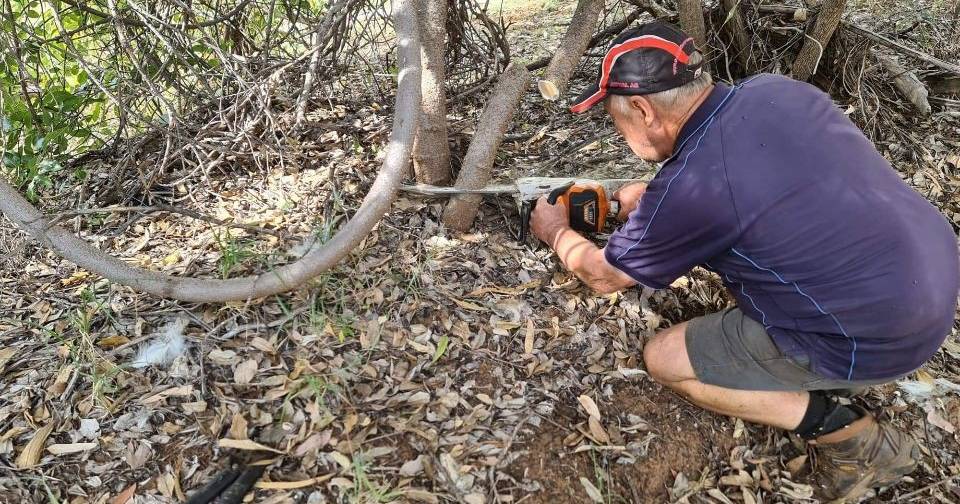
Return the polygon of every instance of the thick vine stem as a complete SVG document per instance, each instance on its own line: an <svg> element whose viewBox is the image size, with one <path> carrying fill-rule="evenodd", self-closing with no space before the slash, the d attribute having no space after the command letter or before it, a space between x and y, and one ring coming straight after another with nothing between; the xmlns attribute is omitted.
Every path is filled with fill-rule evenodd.
<svg viewBox="0 0 960 504"><path fill-rule="evenodd" d="M297 261L262 274L226 280L175 277L135 267L100 250L60 226L49 226L50 219L32 205L7 182L0 178L0 210L17 225L58 254L87 270L111 281L158 296L196 302L219 302L255 299L294 289L335 265L362 241L391 206L403 176L407 173L420 107L420 62L419 29L412 0L394 0L394 15L397 38L399 67L397 96L393 124L383 163L376 179L357 212L328 243L315 247Z"/></svg>

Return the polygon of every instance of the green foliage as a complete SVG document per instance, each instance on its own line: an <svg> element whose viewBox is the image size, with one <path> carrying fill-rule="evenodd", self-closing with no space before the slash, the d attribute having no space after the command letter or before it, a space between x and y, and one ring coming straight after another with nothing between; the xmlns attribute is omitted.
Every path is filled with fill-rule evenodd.
<svg viewBox="0 0 960 504"><path fill-rule="evenodd" d="M62 169L62 162L76 152L99 147L112 128L104 112L104 94L91 85L87 73L76 59L69 56L65 43L56 39L59 32L48 5L35 1L10 0L11 11L4 12L2 23L3 45L10 48L0 58L0 150L3 160L3 169L14 183L33 201L41 193L52 188ZM60 15L66 30L79 28L84 21L78 11ZM75 43L78 51L94 51L97 45L96 40L78 39ZM11 13L17 24L10 23ZM5 3L0 11L6 10Z"/></svg>
<svg viewBox="0 0 960 504"><path fill-rule="evenodd" d="M253 249L253 242L250 240L243 240L233 237L228 230L222 235L215 232L215 238L219 247L221 252L221 256L218 262L218 269L222 278L226 279L235 268L239 266L246 260L257 255Z"/></svg>
<svg viewBox="0 0 960 504"><path fill-rule="evenodd" d="M381 485L371 481L368 472L370 468L370 462L366 461L361 454L357 454L352 461L354 488L348 492L348 498L350 503L379 503L392 502L403 496L403 493L395 490L391 490L389 486L385 485Z"/></svg>
<svg viewBox="0 0 960 504"><path fill-rule="evenodd" d="M63 170L66 161L90 150L103 147L112 139L130 137L185 116L214 99L238 91L238 71L243 72L234 55L262 61L256 51L263 51L265 59L293 59L309 47L312 30L328 7L325 0L250 2L243 0L193 3L90 0L76 3L48 2L37 0L4 0L0 2L0 130L1 172L33 201L45 193L84 181L86 173ZM255 81L248 73L240 78Z"/></svg>

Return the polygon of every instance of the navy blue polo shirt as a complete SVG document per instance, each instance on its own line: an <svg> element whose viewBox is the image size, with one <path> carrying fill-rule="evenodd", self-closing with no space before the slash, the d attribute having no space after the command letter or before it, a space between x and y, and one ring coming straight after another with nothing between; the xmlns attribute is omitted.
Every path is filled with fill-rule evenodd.
<svg viewBox="0 0 960 504"><path fill-rule="evenodd" d="M788 355L809 357L813 370L824 377L859 380L888 378L914 370L937 351L952 327L960 280L957 235L937 209L903 182L860 130L816 87L780 76L761 74L732 87L719 84L681 129L674 155L664 162L626 223L612 235L604 251L608 261L644 285L662 289L698 264L718 273L744 313L763 324L779 348Z"/></svg>

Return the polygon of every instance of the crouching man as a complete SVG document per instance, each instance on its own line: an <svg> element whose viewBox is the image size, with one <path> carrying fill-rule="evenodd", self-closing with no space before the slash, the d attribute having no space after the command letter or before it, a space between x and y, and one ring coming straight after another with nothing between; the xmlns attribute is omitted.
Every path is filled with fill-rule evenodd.
<svg viewBox="0 0 960 504"><path fill-rule="evenodd" d="M937 209L904 183L861 131L835 107L829 96L810 85L776 75L757 75L732 86L711 83L690 38L668 24L652 23L620 35L606 53L597 80L571 107L576 114L602 103L622 137L639 158L663 163L651 183L627 185L614 196L621 201L623 225L602 250L569 228L566 208L539 200L531 221L532 232L555 250L564 265L595 290L609 293L639 284L661 290L698 264L718 274L736 299L737 306L682 323L656 334L643 350L649 376L710 411L792 431L817 446L821 463L821 494L830 499L854 500L872 487L889 486L914 469L919 453L913 439L859 407L838 404L834 391L890 382L915 370L933 355L951 331L960 281L960 260L955 233Z"/></svg>

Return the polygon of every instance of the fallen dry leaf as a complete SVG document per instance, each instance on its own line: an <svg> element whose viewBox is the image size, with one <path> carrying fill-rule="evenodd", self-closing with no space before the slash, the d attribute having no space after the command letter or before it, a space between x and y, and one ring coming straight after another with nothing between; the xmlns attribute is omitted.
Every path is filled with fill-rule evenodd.
<svg viewBox="0 0 960 504"><path fill-rule="evenodd" d="M48 437L51 433L53 429L53 424L52 422L40 428L34 435L33 438L29 441L15 461L17 467L23 469L32 467L38 463L45 443Z"/></svg>
<svg viewBox="0 0 960 504"><path fill-rule="evenodd" d="M54 382L51 385L47 387L47 392L53 395L61 395L65 390L74 370L74 365L68 364L61 367L55 378Z"/></svg>
<svg viewBox="0 0 960 504"><path fill-rule="evenodd" d="M17 352L16 348L10 347L6 347L4 348L0 348L0 374L4 371L6 365L12 358Z"/></svg>
<svg viewBox="0 0 960 504"><path fill-rule="evenodd" d="M249 359L237 365L234 372L234 382L242 385L249 384L257 373L258 367L257 360Z"/></svg>
<svg viewBox="0 0 960 504"><path fill-rule="evenodd" d="M404 496L412 500L420 502L425 502L431 504L439 504L439 498L433 493L427 490L410 488L404 490Z"/></svg>
<svg viewBox="0 0 960 504"><path fill-rule="evenodd" d="M218 446L222 448L229 448L250 451L267 451L280 454L285 452L269 447L248 439L241 440L224 438L218 441Z"/></svg>
<svg viewBox="0 0 960 504"><path fill-rule="evenodd" d="M92 450L98 447L97 443L70 443L66 444L54 444L50 445L46 448L49 453L57 456L82 452Z"/></svg>
<svg viewBox="0 0 960 504"><path fill-rule="evenodd" d="M586 395L579 395L578 400L588 415L594 418L598 421L601 420L601 417L599 409L593 399Z"/></svg>
<svg viewBox="0 0 960 504"><path fill-rule="evenodd" d="M243 440L248 439L248 423L242 413L237 412L233 415L230 428L228 434L228 438L238 440Z"/></svg>
<svg viewBox="0 0 960 504"><path fill-rule="evenodd" d="M953 434L956 430L955 426L941 415L932 401L927 401L923 408L927 413L927 419L930 423L947 432Z"/></svg>
<svg viewBox="0 0 960 504"><path fill-rule="evenodd" d="M710 496L724 504L734 504L731 500L723 494L723 492L716 488L712 488L707 491Z"/></svg>
<svg viewBox="0 0 960 504"><path fill-rule="evenodd" d="M603 495L588 479L584 477L579 478L581 484L586 492L588 496L593 502L601 504L605 502Z"/></svg>
<svg viewBox="0 0 960 504"><path fill-rule="evenodd" d="M101 348L107 349L114 348L128 343L131 341L126 336L118 335L113 335L102 338L97 341L97 345Z"/></svg>
<svg viewBox="0 0 960 504"><path fill-rule="evenodd" d="M604 445L609 444L610 439L609 436L598 420L591 415L588 419L588 423L589 429L591 434L597 442Z"/></svg>
<svg viewBox="0 0 960 504"><path fill-rule="evenodd" d="M126 504L135 494L138 484L134 483L130 485L120 493L115 496L110 502L110 504Z"/></svg>
<svg viewBox="0 0 960 504"><path fill-rule="evenodd" d="M529 354L533 354L535 339L534 340L535 335L534 324L533 319L528 319L527 322L526 333L524 341L524 353Z"/></svg>
<svg viewBox="0 0 960 504"><path fill-rule="evenodd" d="M255 487L260 489L283 490L297 489L311 486L322 483L332 478L334 474L330 474L322 476L296 481L258 481L255 485Z"/></svg>
<svg viewBox="0 0 960 504"><path fill-rule="evenodd" d="M140 401L145 405L152 406L158 404L168 397L186 397L193 394L193 385L190 384L180 386L167 389L149 396Z"/></svg>
<svg viewBox="0 0 960 504"><path fill-rule="evenodd" d="M792 475L796 476L802 469L807 459L807 455L803 454L792 459L786 463L786 468Z"/></svg>

